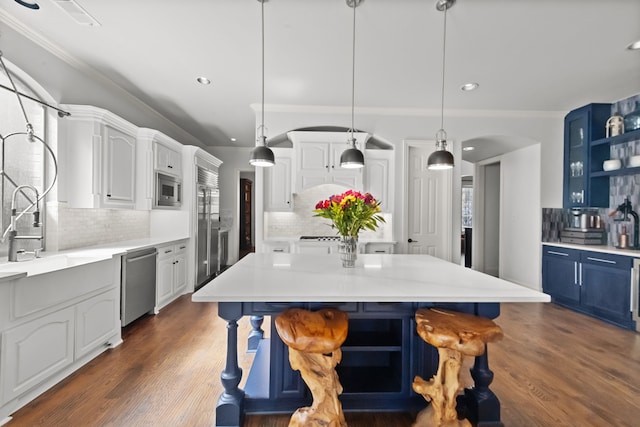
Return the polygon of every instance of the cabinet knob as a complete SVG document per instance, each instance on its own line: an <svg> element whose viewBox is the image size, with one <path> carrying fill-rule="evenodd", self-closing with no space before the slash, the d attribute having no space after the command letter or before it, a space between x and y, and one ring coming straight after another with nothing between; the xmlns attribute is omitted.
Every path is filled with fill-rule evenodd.
<svg viewBox="0 0 640 427"><path fill-rule="evenodd" d="M327 168L325 169L329 169L329 165L324 166Z"/></svg>

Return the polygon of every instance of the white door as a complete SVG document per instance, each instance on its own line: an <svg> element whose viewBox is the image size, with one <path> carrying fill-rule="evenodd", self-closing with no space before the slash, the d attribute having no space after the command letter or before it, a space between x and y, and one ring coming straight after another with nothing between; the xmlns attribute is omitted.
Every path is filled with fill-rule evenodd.
<svg viewBox="0 0 640 427"><path fill-rule="evenodd" d="M408 253L417 254L426 254L451 261L451 244L450 240L452 223L452 170L427 170L427 159L434 150L435 143L409 143L407 150L407 243Z"/></svg>

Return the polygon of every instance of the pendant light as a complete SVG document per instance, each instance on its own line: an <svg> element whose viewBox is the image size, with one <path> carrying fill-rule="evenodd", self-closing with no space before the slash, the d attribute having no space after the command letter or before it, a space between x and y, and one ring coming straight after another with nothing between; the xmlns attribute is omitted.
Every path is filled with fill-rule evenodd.
<svg viewBox="0 0 640 427"><path fill-rule="evenodd" d="M261 4L261 37L262 47L261 72L262 78L261 82L262 86L261 115L261 125L257 128L256 147L251 152L251 156L249 162L251 165L261 167L269 167L275 165L274 153L268 146L266 141L264 121L264 61L264 2L269 0L258 0Z"/></svg>
<svg viewBox="0 0 640 427"><path fill-rule="evenodd" d="M442 79L441 102L441 126L436 135L436 151L431 154L428 159L427 164L428 169L436 170L451 169L454 165L454 159L452 153L447 150L447 135L443 125L444 117L444 96L445 74L446 31L446 14L448 9L453 6L456 0L438 0L436 7L438 11L444 12L443 46L442 53Z"/></svg>
<svg viewBox="0 0 640 427"><path fill-rule="evenodd" d="M351 118L351 127L349 130L348 142L351 146L341 154L340 161L340 166L344 168L362 168L364 165L364 156L362 152L356 148L356 140L353 136L354 128L354 113L355 91L355 35L356 13L356 9L363 0L346 0L347 5L353 8L353 26L352 49L352 95Z"/></svg>

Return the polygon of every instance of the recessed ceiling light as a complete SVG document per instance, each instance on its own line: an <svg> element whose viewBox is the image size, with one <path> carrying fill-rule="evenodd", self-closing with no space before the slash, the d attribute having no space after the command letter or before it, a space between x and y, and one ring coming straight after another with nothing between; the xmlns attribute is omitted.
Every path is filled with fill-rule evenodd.
<svg viewBox="0 0 640 427"><path fill-rule="evenodd" d="M209 79L205 77L198 77L197 80L200 84L207 85L209 85L211 83L210 79Z"/></svg>
<svg viewBox="0 0 640 427"><path fill-rule="evenodd" d="M467 147L463 147L463 151L471 151L475 149L475 147L473 146L465 146Z"/></svg>
<svg viewBox="0 0 640 427"><path fill-rule="evenodd" d="M37 10L41 7L35 2L32 2L20 0L15 0L17 3L27 8L35 10Z"/></svg>
<svg viewBox="0 0 640 427"><path fill-rule="evenodd" d="M467 83L461 86L461 90L464 91L472 91L478 88L479 86L479 84L474 82L469 82L471 83Z"/></svg>
<svg viewBox="0 0 640 427"><path fill-rule="evenodd" d="M640 50L640 40L633 42L627 46L627 49L630 50Z"/></svg>
<svg viewBox="0 0 640 427"><path fill-rule="evenodd" d="M231 142L235 142L238 140L234 137L231 137L230 140Z"/></svg>

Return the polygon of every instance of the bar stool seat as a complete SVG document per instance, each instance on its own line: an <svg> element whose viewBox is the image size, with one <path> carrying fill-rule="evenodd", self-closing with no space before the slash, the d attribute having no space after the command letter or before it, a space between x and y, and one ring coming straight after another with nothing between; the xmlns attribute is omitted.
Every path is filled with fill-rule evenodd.
<svg viewBox="0 0 640 427"><path fill-rule="evenodd" d="M303 379L312 393L313 401L311 406L297 409L290 419L289 426L294 427L302 426L309 427L346 427L346 423L338 395L342 393L342 388L334 367L341 361L342 353L340 347L347 337L348 325L348 315L341 310L326 308L314 312L297 308L292 308L286 310L276 317L275 322L276 329L283 342L289 347L289 359L292 369L299 370Z"/></svg>
<svg viewBox="0 0 640 427"><path fill-rule="evenodd" d="M464 356L479 356L485 353L486 343L501 339L503 335L501 328L489 319L465 313L456 312L435 308L425 308L417 311L415 316L417 332L422 339L438 349L439 361L437 373L429 382L418 376L414 377L413 390L432 403L418 415L414 427L439 426L453 427L462 426L472 426L468 420L458 420L458 415L456 409L456 397L461 389L459 377L460 370Z"/></svg>

